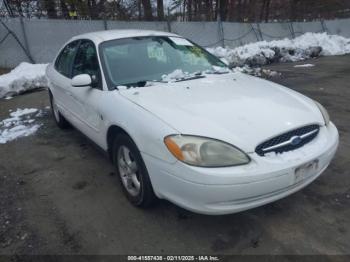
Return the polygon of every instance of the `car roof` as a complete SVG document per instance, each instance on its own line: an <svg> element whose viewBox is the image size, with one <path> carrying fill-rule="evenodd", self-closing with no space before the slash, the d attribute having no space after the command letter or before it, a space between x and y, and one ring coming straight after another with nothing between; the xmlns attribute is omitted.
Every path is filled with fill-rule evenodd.
<svg viewBox="0 0 350 262"><path fill-rule="evenodd" d="M172 33L159 31L147 30L128 29L126 30L108 30L93 32L83 34L75 36L70 40L86 39L90 39L96 43L100 43L106 41L117 39L133 37L152 36L179 36L177 35Z"/></svg>

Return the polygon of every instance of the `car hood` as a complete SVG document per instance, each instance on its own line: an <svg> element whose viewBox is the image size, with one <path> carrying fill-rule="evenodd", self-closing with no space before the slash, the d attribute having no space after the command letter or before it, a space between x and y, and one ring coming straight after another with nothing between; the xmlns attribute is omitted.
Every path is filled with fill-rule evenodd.
<svg viewBox="0 0 350 262"><path fill-rule="evenodd" d="M265 140L287 131L312 123L324 124L323 117L314 102L310 99L292 90L265 80L239 73L231 73L220 75L208 75L204 78L173 83L157 84L145 87L120 90L121 95L152 113L172 127L179 133L184 134L203 136L218 139L232 144L249 153L254 151L256 146Z"/></svg>

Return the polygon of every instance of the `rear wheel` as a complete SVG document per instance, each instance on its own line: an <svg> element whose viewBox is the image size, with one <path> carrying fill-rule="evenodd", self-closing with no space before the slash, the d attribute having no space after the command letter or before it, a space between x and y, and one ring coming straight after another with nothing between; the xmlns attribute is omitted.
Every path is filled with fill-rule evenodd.
<svg viewBox="0 0 350 262"><path fill-rule="evenodd" d="M51 92L50 90L49 92L50 100L52 113L55 121L58 126L63 129L70 127L70 126L69 122L65 119L59 111L58 107L56 103L56 101Z"/></svg>
<svg viewBox="0 0 350 262"><path fill-rule="evenodd" d="M146 167L144 163L141 155L135 144L130 137L124 134L120 134L114 139L113 152L113 160L114 164L125 194L130 202L136 206L143 207L149 207L154 203L156 199Z"/></svg>

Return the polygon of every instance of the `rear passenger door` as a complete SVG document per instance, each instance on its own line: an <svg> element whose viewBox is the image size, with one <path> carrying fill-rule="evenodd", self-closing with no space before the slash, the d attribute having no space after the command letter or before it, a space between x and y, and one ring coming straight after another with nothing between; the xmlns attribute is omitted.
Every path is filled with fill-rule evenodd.
<svg viewBox="0 0 350 262"><path fill-rule="evenodd" d="M74 103L71 109L76 118L79 120L79 128L88 136L93 140L98 139L98 135L102 121L102 116L99 109L100 108L101 96L103 95L101 73L95 44L89 40L81 40L72 67L72 77L82 74L89 74L92 80L92 86L86 87L71 87L71 91Z"/></svg>

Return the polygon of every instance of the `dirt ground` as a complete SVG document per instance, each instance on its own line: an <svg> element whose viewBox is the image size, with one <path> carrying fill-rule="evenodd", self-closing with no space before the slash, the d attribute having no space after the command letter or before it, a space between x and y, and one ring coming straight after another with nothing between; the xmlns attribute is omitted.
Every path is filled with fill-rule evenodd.
<svg viewBox="0 0 350 262"><path fill-rule="evenodd" d="M5 74L9 72L11 70L7 68L1 68L0 66L0 75L3 74Z"/></svg>
<svg viewBox="0 0 350 262"><path fill-rule="evenodd" d="M279 64L267 67L282 73L281 77L272 80L283 84L321 102L328 110L340 133L340 146L333 162L320 178L303 190L277 202L241 213L223 216L207 216L190 213L166 201L160 201L158 205L149 210L141 210L130 205L124 196L110 161L82 135L74 129L63 131L57 128L52 119L50 111L46 109L44 117L38 119L44 126L34 135L0 145L0 254L169 254L278 254L282 255L299 254L350 254L350 56L320 58L309 62L316 67L304 68L294 68L292 63ZM49 105L47 91L40 91L0 101L0 119L7 117L9 109L32 107L43 109Z"/></svg>

